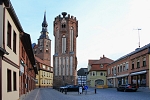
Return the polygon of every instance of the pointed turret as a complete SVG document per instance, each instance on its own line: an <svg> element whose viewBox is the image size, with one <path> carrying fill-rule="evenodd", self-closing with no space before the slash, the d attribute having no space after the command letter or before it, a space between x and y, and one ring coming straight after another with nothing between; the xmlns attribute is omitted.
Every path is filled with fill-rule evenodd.
<svg viewBox="0 0 150 100"><path fill-rule="evenodd" d="M48 25L47 21L46 20L46 11L44 14L44 19L42 25L42 27L47 27Z"/></svg>
<svg viewBox="0 0 150 100"><path fill-rule="evenodd" d="M48 24L46 20L46 11L44 14L44 19L42 24L42 28L41 35L39 38L39 39L43 39L44 38L49 39L47 28Z"/></svg>

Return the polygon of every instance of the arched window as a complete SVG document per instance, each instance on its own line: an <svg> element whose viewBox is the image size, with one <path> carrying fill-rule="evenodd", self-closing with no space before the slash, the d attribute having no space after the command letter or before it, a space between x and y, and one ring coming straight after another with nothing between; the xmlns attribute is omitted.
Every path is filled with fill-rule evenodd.
<svg viewBox="0 0 150 100"><path fill-rule="evenodd" d="M55 49L56 47L55 52L58 53L58 48L59 50L58 46L59 48L59 30L60 29L56 28L56 33L55 40L56 44L55 42Z"/></svg>
<svg viewBox="0 0 150 100"><path fill-rule="evenodd" d="M65 35L63 35L62 40L62 53L66 53L66 39Z"/></svg>
<svg viewBox="0 0 150 100"><path fill-rule="evenodd" d="M70 32L70 51L73 51L73 45L74 39L73 41L74 33L73 27L71 27Z"/></svg>
<svg viewBox="0 0 150 100"><path fill-rule="evenodd" d="M95 84L98 85L104 85L104 80L98 79L99 80L95 80Z"/></svg>

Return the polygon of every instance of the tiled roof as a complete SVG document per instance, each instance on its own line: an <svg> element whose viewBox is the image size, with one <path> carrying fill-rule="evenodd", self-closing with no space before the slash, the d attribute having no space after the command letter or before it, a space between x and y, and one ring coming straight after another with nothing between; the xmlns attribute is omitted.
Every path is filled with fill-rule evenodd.
<svg viewBox="0 0 150 100"><path fill-rule="evenodd" d="M106 57L104 57L99 60L91 64L102 64L107 63L108 64L113 62L114 61Z"/></svg>
<svg viewBox="0 0 150 100"><path fill-rule="evenodd" d="M100 60L89 60L89 65L91 65L95 62Z"/></svg>
<svg viewBox="0 0 150 100"><path fill-rule="evenodd" d="M39 58L40 57L35 56L35 60L40 63L50 66L50 64L45 62L43 62L45 61Z"/></svg>
<svg viewBox="0 0 150 100"><path fill-rule="evenodd" d="M135 51L131 52L130 53L123 56L111 63L111 64L123 59L130 56L135 54L139 52L149 48L148 54L149 52L150 54L150 43L140 48L135 49Z"/></svg>
<svg viewBox="0 0 150 100"><path fill-rule="evenodd" d="M103 57L102 57L98 60L89 60L89 65L90 63L91 67L90 71L94 71L107 70L106 65L107 64L109 64L113 62L114 61L108 58L103 55ZM103 67L99 66L102 64L103 64Z"/></svg>
<svg viewBox="0 0 150 100"><path fill-rule="evenodd" d="M107 70L106 66L103 66L103 68L99 66L101 65L97 64L96 65L92 65L91 69L89 70L92 71L106 71Z"/></svg>

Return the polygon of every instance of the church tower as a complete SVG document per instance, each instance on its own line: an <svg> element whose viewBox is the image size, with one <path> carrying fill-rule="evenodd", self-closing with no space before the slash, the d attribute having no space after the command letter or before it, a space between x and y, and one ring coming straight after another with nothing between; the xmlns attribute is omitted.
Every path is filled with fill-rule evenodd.
<svg viewBox="0 0 150 100"><path fill-rule="evenodd" d="M55 18L54 23L54 28L55 44L55 48L53 58L53 67L54 71L53 78L53 86L56 87L68 84L76 84L77 65L76 48L76 39L78 36L78 20L77 22L76 17L70 16L69 13L67 17L66 15L68 14L66 12L62 12L62 16L60 15Z"/></svg>
<svg viewBox="0 0 150 100"><path fill-rule="evenodd" d="M36 64L37 68L38 66L38 75L36 75L36 79L39 81L36 83L36 87L52 87L53 85L53 67L51 65L51 40L49 38L48 33L49 35L47 28L48 24L46 20L46 11L44 14L44 18L42 24L42 28L41 35L39 37L38 42L36 45L35 43L31 46L33 46L33 51L35 56Z"/></svg>
<svg viewBox="0 0 150 100"><path fill-rule="evenodd" d="M37 51L36 52L36 56L40 58L42 60L44 60L44 62L50 65L51 65L51 40L49 38L48 33L49 35L47 28L48 24L46 20L46 13L45 11L44 18L42 25L42 29L41 34L38 40L38 48L36 49Z"/></svg>

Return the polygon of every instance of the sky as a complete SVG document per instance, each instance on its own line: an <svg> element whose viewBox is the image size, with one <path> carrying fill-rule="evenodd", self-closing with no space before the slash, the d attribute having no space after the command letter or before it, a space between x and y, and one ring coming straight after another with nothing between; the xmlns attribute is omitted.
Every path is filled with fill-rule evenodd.
<svg viewBox="0 0 150 100"><path fill-rule="evenodd" d="M78 26L77 49L77 56L78 62L77 69L83 68L87 68L88 64L88 60L96 59L97 60L104 55L112 60L116 60L121 57L133 51L139 47L139 40L140 42L140 48L150 43L150 6L150 0L10 0L14 8L23 29L27 33L31 36L32 43L37 43L37 39L39 38L41 30L42 30L42 25L45 10L46 12L46 16L48 24L48 28L49 36L51 40L51 45L52 43L51 50L52 50L51 55L52 57L54 54L54 45L53 24L54 18L63 12L66 12L71 15L77 18L78 22ZM141 29L139 31L136 29Z"/></svg>

